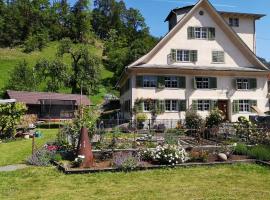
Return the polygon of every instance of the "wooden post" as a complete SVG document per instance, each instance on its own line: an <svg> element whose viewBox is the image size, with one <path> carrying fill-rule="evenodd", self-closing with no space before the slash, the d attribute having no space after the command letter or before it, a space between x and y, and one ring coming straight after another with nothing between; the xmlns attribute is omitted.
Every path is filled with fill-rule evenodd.
<svg viewBox="0 0 270 200"><path fill-rule="evenodd" d="M34 155L35 149L35 133L33 133L32 140L32 155Z"/></svg>

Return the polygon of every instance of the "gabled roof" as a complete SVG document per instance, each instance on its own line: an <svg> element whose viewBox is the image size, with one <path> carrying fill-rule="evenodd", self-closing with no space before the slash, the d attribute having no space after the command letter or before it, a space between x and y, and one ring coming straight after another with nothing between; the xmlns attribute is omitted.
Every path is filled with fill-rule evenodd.
<svg viewBox="0 0 270 200"><path fill-rule="evenodd" d="M127 68L131 68L135 66L145 64L171 39L194 14L195 10L201 6L203 6L208 9L209 9L209 12L212 16L216 23L220 25L221 28L228 36L238 47L241 52L246 55L246 57L254 66L259 68L263 70L268 70L268 69L257 57L250 49L246 44L228 24L208 0L199 0L197 4L194 6L192 8L175 26L150 52L136 61L129 65Z"/></svg>
<svg viewBox="0 0 270 200"><path fill-rule="evenodd" d="M238 16L246 16L253 17L255 19L259 19L265 16L265 14L248 13L236 12L221 11L217 11L218 13L222 15L226 14ZM169 20L172 15L179 11L189 11L196 5L191 5L187 6L181 7L173 9L172 9L167 17L166 16L165 22Z"/></svg>
<svg viewBox="0 0 270 200"><path fill-rule="evenodd" d="M35 92L17 91L7 90L7 96L11 99L16 99L16 101L26 103L24 104L38 105L40 104L40 100L52 100L71 101L75 101L77 106L81 104L86 106L90 105L90 101L86 95L68 94L55 93L43 92Z"/></svg>

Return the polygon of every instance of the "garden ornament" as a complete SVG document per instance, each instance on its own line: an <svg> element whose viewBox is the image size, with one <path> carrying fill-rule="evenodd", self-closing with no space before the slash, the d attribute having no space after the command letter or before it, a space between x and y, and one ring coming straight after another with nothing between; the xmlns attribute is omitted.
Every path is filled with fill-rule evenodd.
<svg viewBox="0 0 270 200"><path fill-rule="evenodd" d="M77 155L78 157L82 157L83 159L80 165L80 168L88 168L93 167L94 161L92 150L92 148L89 137L87 128L83 127L81 130L77 151Z"/></svg>

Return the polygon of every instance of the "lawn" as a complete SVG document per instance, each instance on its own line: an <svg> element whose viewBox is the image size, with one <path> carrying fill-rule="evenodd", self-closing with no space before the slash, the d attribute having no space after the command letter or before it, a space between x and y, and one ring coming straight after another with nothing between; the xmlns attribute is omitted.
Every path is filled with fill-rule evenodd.
<svg viewBox="0 0 270 200"><path fill-rule="evenodd" d="M105 173L93 174L71 175L64 175L52 167L44 168L33 167L14 172L6 172L0 173L0 199L44 199L48 200L67 199L111 199L109 200L118 199L178 199L270 199L270 169L262 166L248 164L244 165L209 167L179 168L175 169L145 171L126 173Z"/></svg>
<svg viewBox="0 0 270 200"><path fill-rule="evenodd" d="M23 163L28 156L31 155L32 146L32 140L30 139L28 140L22 139L19 140L6 143L1 143L0 146L0 166L2 166L12 164ZM48 141L53 140L56 136L58 129L40 129L43 134L43 138L36 138L36 146L39 147L46 143Z"/></svg>
<svg viewBox="0 0 270 200"><path fill-rule="evenodd" d="M60 42L49 42L45 48L41 51L36 51L29 53L24 53L21 48L17 47L13 48L0 48L0 93L4 93L4 88L8 80L9 74L12 69L20 62L24 60L28 63L30 67L33 67L37 61L43 58L50 59L48 60L53 60L55 57L59 43ZM105 87L104 83L113 76L113 72L110 71L102 67L101 72L102 83L98 93L90 96L90 98L93 104L98 104L102 103L105 94L111 92L111 87ZM102 47L95 47L89 44L89 51L92 53L97 55L101 57L102 55ZM71 64L71 58L66 55L64 58L64 62L69 65ZM67 93L71 92L70 89L62 88L59 92ZM100 43L99 46L103 46ZM42 88L38 88L41 90Z"/></svg>

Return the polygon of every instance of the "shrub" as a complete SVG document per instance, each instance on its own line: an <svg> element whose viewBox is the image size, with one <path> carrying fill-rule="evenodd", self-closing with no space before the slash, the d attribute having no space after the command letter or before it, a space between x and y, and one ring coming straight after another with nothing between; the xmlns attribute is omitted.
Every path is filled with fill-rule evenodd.
<svg viewBox="0 0 270 200"><path fill-rule="evenodd" d="M148 149L146 150L141 151L140 155L144 160L148 161L152 161L158 163L158 164L173 165L186 162L189 158L188 159L188 155L185 150L185 149L180 146L166 144L162 146L158 146L153 150Z"/></svg>
<svg viewBox="0 0 270 200"><path fill-rule="evenodd" d="M238 121L234 126L234 127L236 130L236 135L241 138L243 138L247 140L251 139L253 135L257 135L257 128L256 124L253 123L246 118L242 116L241 115L238 119Z"/></svg>
<svg viewBox="0 0 270 200"><path fill-rule="evenodd" d="M253 147L248 151L248 155L252 158L260 160L269 161L270 159L270 147L266 146L258 145Z"/></svg>
<svg viewBox="0 0 270 200"><path fill-rule="evenodd" d="M191 151L190 156L190 160L188 161L195 162L207 162L209 154L208 153L208 152L202 150L200 151Z"/></svg>
<svg viewBox="0 0 270 200"><path fill-rule="evenodd" d="M177 145L178 143L178 136L174 134L166 133L164 137L164 142L167 144L173 145Z"/></svg>
<svg viewBox="0 0 270 200"><path fill-rule="evenodd" d="M24 115L20 121L19 125L23 130L27 130L28 129L30 124L35 124L37 120L37 115L31 114L26 114L28 115Z"/></svg>
<svg viewBox="0 0 270 200"><path fill-rule="evenodd" d="M140 113L136 115L136 119L138 123L140 123L145 122L148 118L146 114L144 113Z"/></svg>
<svg viewBox="0 0 270 200"><path fill-rule="evenodd" d="M54 158L55 154L55 151L50 151L45 148L40 148L42 149L37 150L33 155L28 158L26 162L31 165L40 166L49 166L51 162Z"/></svg>
<svg viewBox="0 0 270 200"><path fill-rule="evenodd" d="M0 104L0 138L9 138L14 136L16 132L16 127L20 122L20 121L27 110L26 105L22 103L11 103L7 104Z"/></svg>
<svg viewBox="0 0 270 200"><path fill-rule="evenodd" d="M222 111L218 109L215 109L211 111L209 115L206 119L206 126L209 128L213 128L215 126L219 127L218 126L223 122L224 116L223 118L223 113Z"/></svg>
<svg viewBox="0 0 270 200"><path fill-rule="evenodd" d="M233 152L234 150L234 154L239 155L247 155L248 151L248 149L246 145L244 144L238 143L240 144L238 144L235 146Z"/></svg>
<svg viewBox="0 0 270 200"><path fill-rule="evenodd" d="M24 44L24 52L29 53L35 50L39 50L41 51L46 45L48 41L48 34L46 33L41 33L31 36L28 37Z"/></svg>
<svg viewBox="0 0 270 200"><path fill-rule="evenodd" d="M204 120L202 118L196 111L192 110L188 110L186 113L186 127L189 129L199 129L203 127L204 125Z"/></svg>
<svg viewBox="0 0 270 200"><path fill-rule="evenodd" d="M114 154L113 159L113 163L115 167L120 169L124 171L128 171L136 169L139 165L140 167L140 158L137 156L135 156L131 153L125 153L122 152Z"/></svg>

